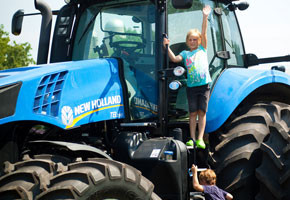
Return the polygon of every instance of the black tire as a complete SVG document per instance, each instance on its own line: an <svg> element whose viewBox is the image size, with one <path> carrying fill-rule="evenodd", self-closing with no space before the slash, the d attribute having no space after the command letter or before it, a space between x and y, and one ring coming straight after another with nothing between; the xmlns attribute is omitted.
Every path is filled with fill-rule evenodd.
<svg viewBox="0 0 290 200"><path fill-rule="evenodd" d="M257 196L256 195L256 200L290 200L290 137L289 133L290 119L290 107L286 108L280 113L282 114L281 119L285 119L279 122L275 123L270 126L270 133L269 138L260 146L263 152L262 163L259 168L256 169L256 176L260 183L260 190Z"/></svg>
<svg viewBox="0 0 290 200"><path fill-rule="evenodd" d="M156 200L161 199L153 192L154 186L149 180L142 176L140 171L132 167L120 162L99 158L101 159L92 159L88 161L80 161L73 163L67 165L67 170L55 176L50 180L50 184L47 190L38 195L36 199L42 200L47 199L90 199L99 200L112 198L122 200L138 200L136 199Z"/></svg>
<svg viewBox="0 0 290 200"><path fill-rule="evenodd" d="M48 183L49 179L57 173L57 169L56 164L61 162L65 164L70 161L60 156L44 155L35 155L33 159L26 155L25 155L22 161L12 164L7 161L3 164L5 165L4 169L5 175L0 178L0 200L14 199L18 199L31 200L45 188Z"/></svg>
<svg viewBox="0 0 290 200"><path fill-rule="evenodd" d="M2 174L4 170L3 167L3 163L6 161L14 162L18 161L18 146L16 142L12 141L7 141L9 142L5 142L2 146L1 144L0 151L0 175L4 175Z"/></svg>
<svg viewBox="0 0 290 200"><path fill-rule="evenodd" d="M121 200L136 200L140 199L145 200L161 200L153 191L154 186L149 180L142 176L140 171L130 166L116 161L104 159L92 159L88 161L83 161L79 158L75 163L65 157L48 155L36 155L33 159L26 155L23 161L12 164L8 162L5 163L5 169L6 175L0 178L0 199L23 199L27 200L38 199L89 199L100 200L110 198L115 198Z"/></svg>
<svg viewBox="0 0 290 200"><path fill-rule="evenodd" d="M254 199L259 188L257 180L255 176L255 169L260 165L262 154L260 148L261 144L265 138L265 137L269 135L269 126L272 122L279 121L281 117L281 110L288 105L276 102L272 102L270 103L260 103L242 108L237 111L225 125L223 130L218 139L220 141L215 145L214 145L212 158L212 164L215 168L217 175L217 185L220 187L233 194L235 200Z"/></svg>

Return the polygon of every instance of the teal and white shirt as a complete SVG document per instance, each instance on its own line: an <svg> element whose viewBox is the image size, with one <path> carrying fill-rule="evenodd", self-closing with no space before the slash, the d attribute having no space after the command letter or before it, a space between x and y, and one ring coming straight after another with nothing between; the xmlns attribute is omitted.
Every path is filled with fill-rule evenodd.
<svg viewBox="0 0 290 200"><path fill-rule="evenodd" d="M203 45L199 45L199 47L193 51L189 51L185 50L180 53L183 59L183 62L187 69L187 87L192 87L205 85L211 82L212 81L209 73L209 69L207 57L207 51L201 46Z"/></svg>

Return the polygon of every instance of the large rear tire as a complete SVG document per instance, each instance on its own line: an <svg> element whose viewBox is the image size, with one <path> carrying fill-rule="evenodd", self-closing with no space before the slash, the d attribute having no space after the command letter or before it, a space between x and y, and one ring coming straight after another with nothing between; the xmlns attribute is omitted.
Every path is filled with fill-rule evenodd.
<svg viewBox="0 0 290 200"><path fill-rule="evenodd" d="M272 122L279 121L281 117L281 112L284 108L289 106L275 101L270 103L261 103L241 108L232 115L231 119L226 123L218 137L219 142L214 146L213 150L212 161L217 173L217 185L229 192L232 193L236 200L254 199L258 190L259 190L257 179L255 177L255 169L261 164L261 152L260 147L265 137L269 135L269 126Z"/></svg>
<svg viewBox="0 0 290 200"><path fill-rule="evenodd" d="M275 123L270 126L270 133L269 138L260 146L263 152L262 163L259 168L256 169L256 176L260 183L260 190L255 200L290 200L290 137L289 133L290 119L290 108L283 110L283 115L286 117L282 117L287 121L282 121Z"/></svg>

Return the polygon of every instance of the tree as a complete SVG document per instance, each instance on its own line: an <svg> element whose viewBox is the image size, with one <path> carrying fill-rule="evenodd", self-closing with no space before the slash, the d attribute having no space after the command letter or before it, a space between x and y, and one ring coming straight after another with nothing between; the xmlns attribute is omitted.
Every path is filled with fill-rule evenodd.
<svg viewBox="0 0 290 200"><path fill-rule="evenodd" d="M35 64L35 61L34 61L30 52L32 49L30 44L26 42L27 43L17 44L14 40L11 46L9 43L10 42L9 33L4 31L4 27L1 23L0 28L0 70L14 68L30 65L28 64Z"/></svg>

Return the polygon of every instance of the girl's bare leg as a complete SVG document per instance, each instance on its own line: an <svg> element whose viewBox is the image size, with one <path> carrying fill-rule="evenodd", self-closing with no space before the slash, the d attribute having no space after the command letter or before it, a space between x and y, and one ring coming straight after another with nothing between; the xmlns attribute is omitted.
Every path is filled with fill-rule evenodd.
<svg viewBox="0 0 290 200"><path fill-rule="evenodd" d="M196 122L197 114L199 113L195 112L191 112L189 117L191 118L189 120L190 124L189 122L190 126L190 135L192 139L196 140Z"/></svg>
<svg viewBox="0 0 290 200"><path fill-rule="evenodd" d="M203 138L206 124L206 113L204 111L200 110L197 111L198 117L198 135L197 139L200 140L204 139Z"/></svg>

